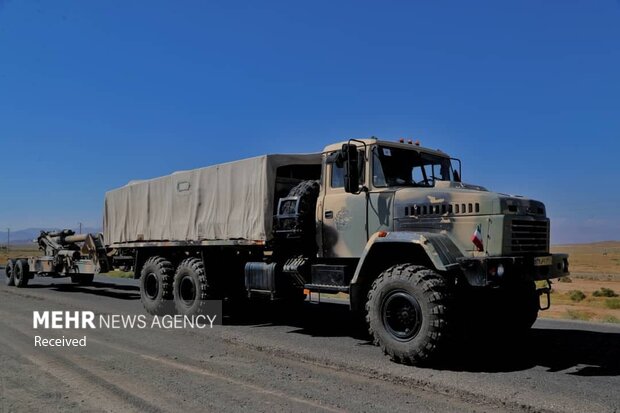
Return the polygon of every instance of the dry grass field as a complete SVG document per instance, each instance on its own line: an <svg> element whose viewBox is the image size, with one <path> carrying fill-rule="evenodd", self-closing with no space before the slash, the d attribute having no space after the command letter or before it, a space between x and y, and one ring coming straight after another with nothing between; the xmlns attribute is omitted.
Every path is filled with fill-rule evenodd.
<svg viewBox="0 0 620 413"><path fill-rule="evenodd" d="M586 278L611 281L620 281L620 241L605 242L586 244L578 244L558 245L552 247L552 252L564 252L570 254L570 269L574 276L581 278Z"/></svg>
<svg viewBox="0 0 620 413"><path fill-rule="evenodd" d="M564 252L569 254L571 276L567 279L553 281L552 305L550 309L541 313L541 317L573 319L602 322L620 323L620 297L613 297L614 293L620 295L620 241L585 244L575 244L552 246L552 252ZM0 248L0 266L4 266L8 257L23 257L39 255L39 251L34 244L12 246L8 254L4 247ZM131 277L132 273L125 273L117 271L107 275L119 277Z"/></svg>
<svg viewBox="0 0 620 413"><path fill-rule="evenodd" d="M620 295L620 241L585 244L578 244L560 245L552 247L552 252L565 252L569 254L571 278L553 282L552 306L550 310L541 312L541 317L575 319L592 321L620 323L620 297L612 295Z"/></svg>
<svg viewBox="0 0 620 413"><path fill-rule="evenodd" d="M4 266L9 258L23 258L31 256L39 256L40 252L37 245L33 243L34 244L15 245L11 245L9 251L7 251L5 246L0 247L0 266Z"/></svg>

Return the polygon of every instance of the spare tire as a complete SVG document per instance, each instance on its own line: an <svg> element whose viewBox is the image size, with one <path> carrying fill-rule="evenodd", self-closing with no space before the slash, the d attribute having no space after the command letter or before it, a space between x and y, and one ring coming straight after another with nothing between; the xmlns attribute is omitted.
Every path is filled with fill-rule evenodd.
<svg viewBox="0 0 620 413"><path fill-rule="evenodd" d="M298 213L298 218L293 222L284 222L284 228L279 229L293 229L293 227L301 232L302 236L302 242L306 249L316 249L316 206L320 190L320 186L318 180L308 180L300 183L293 187L289 192L287 197L297 197L299 200L297 211L295 210L296 202L292 201L286 201L279 212L284 215Z"/></svg>

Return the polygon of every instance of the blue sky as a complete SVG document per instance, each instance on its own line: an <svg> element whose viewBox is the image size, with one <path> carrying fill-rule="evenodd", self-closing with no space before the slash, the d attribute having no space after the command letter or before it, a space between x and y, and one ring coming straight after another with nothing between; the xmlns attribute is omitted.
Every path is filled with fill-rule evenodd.
<svg viewBox="0 0 620 413"><path fill-rule="evenodd" d="M498 191L526 195L546 202L552 222L552 242L559 243L620 239L620 202L618 158L620 154L620 3L616 1L341 1L283 2L263 1L107 1L103 2L0 0L0 227L75 226L77 222L100 227L104 192L130 181L265 153L313 152L334 141L374 135L387 139L410 137L463 159L465 180Z"/></svg>

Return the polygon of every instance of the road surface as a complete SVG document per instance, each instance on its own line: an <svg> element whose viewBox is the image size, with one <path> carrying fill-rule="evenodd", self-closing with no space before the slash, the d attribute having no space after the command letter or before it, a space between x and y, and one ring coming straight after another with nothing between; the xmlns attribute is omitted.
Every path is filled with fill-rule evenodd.
<svg viewBox="0 0 620 413"><path fill-rule="evenodd" d="M249 411L369 411L493 412L500 411L620 412L620 326L574 322L539 320L527 341L513 344L488 339L474 345L466 345L451 358L435 368L408 367L390 362L355 325L344 305L332 303L315 304L307 303L298 317L266 311L256 312L212 329L157 329L33 330L33 310L88 310L100 314L143 314L136 282L99 276L92 287L73 286L68 279L33 279L29 288L6 287L2 273L0 291L0 412L23 411ZM34 347L35 335L51 338L87 338L87 347Z"/></svg>

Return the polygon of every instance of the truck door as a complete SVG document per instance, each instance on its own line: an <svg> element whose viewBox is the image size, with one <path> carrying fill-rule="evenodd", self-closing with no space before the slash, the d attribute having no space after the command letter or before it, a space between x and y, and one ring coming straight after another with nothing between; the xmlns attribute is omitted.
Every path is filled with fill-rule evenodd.
<svg viewBox="0 0 620 413"><path fill-rule="evenodd" d="M336 257L340 258L351 257L360 257L367 242L366 215L366 193L352 194L344 191L344 166L330 163L325 166L326 170L325 186L322 210L322 241L323 257ZM367 169L364 168L363 178Z"/></svg>

